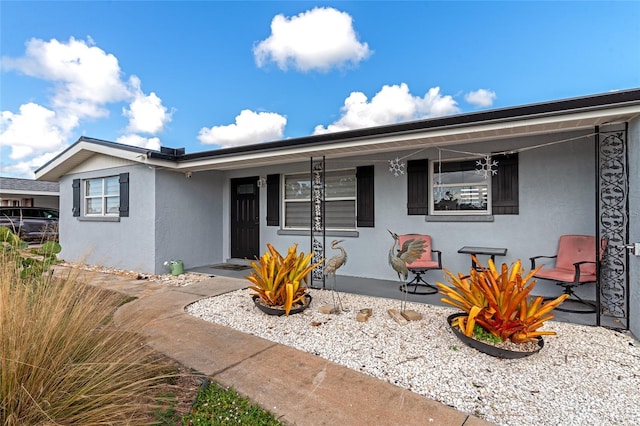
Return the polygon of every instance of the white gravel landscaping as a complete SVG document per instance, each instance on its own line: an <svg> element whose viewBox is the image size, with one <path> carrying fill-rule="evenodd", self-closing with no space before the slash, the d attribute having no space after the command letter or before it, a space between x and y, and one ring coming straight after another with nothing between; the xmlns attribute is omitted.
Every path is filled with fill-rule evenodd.
<svg viewBox="0 0 640 426"><path fill-rule="evenodd" d="M400 309L400 301L395 300L340 293L343 304L349 311L338 314L324 314L318 311L319 306L333 303L330 291L310 290L313 300L311 306L301 314L278 317L266 315L255 307L247 289L201 300L187 307L187 312L204 320L223 325L313 354L420 394L467 413L500 425L640 425L640 344L633 336L600 327L583 326L551 321L546 323L545 329L555 331L557 336L546 336L544 346L540 352L525 358L512 360L491 357L465 345L450 331L446 318L454 309L408 302L407 307L423 314L423 319L403 325L397 323L386 313L389 308ZM356 322L355 315L362 308L373 308L373 315L365 322Z"/></svg>

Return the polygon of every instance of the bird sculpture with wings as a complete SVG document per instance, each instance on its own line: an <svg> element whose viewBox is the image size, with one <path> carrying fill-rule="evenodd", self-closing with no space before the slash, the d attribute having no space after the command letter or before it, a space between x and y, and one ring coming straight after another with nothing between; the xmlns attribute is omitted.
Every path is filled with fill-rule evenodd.
<svg viewBox="0 0 640 426"><path fill-rule="evenodd" d="M388 255L388 261L393 270L397 272L399 279L403 285L404 293L404 299L401 305L401 312L404 312L406 306L407 294L407 284L406 284L409 272L406 264L410 264L420 257L426 250L426 241L422 239L410 239L405 241L402 246L396 250L396 245L398 244L399 238L397 234L389 230L388 231L394 240Z"/></svg>

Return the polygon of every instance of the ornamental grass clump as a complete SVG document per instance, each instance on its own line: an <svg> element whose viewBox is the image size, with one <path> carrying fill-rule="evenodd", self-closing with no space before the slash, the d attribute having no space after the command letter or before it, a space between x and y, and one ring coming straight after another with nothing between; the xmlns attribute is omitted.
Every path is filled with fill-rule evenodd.
<svg viewBox="0 0 640 426"><path fill-rule="evenodd" d="M540 331L539 328L548 320L555 316L550 312L561 304L569 295L564 294L551 301L543 302L543 297L539 296L532 300L529 296L536 282L531 279L540 268L531 271L523 277L524 270L519 259L509 267L503 263L500 272L496 268L493 261L489 260L487 269L474 256L474 261L479 265L480 271L472 268L469 275L464 276L460 272L457 277L445 268L445 272L452 287L439 282L437 283L440 293L445 296L442 301L465 312L467 315L458 317L452 325L457 327L468 337L474 336L474 327L479 326L487 332L504 341L509 340L515 343L524 343L536 341L540 336L557 334L552 331Z"/></svg>
<svg viewBox="0 0 640 426"><path fill-rule="evenodd" d="M267 244L268 250L256 261L250 262L253 269L250 276L245 277L253 284L248 288L254 291L253 295L257 295L264 304L275 307L281 306L285 310L285 314L288 315L293 305L303 300L306 294L309 273L323 262L311 263L313 252L306 255L302 252L297 253L297 244L289 247L287 256L283 257L272 245Z"/></svg>
<svg viewBox="0 0 640 426"><path fill-rule="evenodd" d="M67 272L64 278L48 271L37 276L33 274L25 275L19 251L8 249L5 241L0 249L0 425L81 424L147 424L153 421L153 414L159 389L174 369L161 359L136 335L115 328L109 319L123 297L115 293L102 291L78 279L78 271Z"/></svg>

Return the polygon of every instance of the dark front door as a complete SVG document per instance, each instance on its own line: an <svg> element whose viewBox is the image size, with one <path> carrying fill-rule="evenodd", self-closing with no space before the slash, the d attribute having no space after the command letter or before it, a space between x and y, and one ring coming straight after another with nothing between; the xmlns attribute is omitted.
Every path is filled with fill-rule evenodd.
<svg viewBox="0 0 640 426"><path fill-rule="evenodd" d="M257 182L259 177L248 177L250 178L231 179L231 258L247 258L252 259L257 258L260 244L259 237L259 198Z"/></svg>

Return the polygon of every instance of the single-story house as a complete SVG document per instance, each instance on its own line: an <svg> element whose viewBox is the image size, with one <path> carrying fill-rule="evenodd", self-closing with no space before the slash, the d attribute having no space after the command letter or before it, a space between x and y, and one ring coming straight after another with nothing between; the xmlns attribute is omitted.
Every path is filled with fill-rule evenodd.
<svg viewBox="0 0 640 426"><path fill-rule="evenodd" d="M59 183L55 182L41 181L29 179L6 177L0 177L0 206L19 206L34 207L59 208Z"/></svg>
<svg viewBox="0 0 640 426"><path fill-rule="evenodd" d="M631 244L640 241L640 88L561 100L230 148L192 153L166 147L155 151L84 137L36 171L36 179L60 182L60 237L63 258L151 273L166 273L164 261L180 259L187 268L261 256L268 242L283 251L296 242L301 250L331 257L330 240L341 238L350 258L338 275L396 280L397 274L387 265L387 254L393 242L389 232L431 234L434 248L442 252L443 267L453 272L470 271L470 255L457 252L463 246L484 246L508 249L496 262L510 263L520 258L528 269L530 256L555 254L561 234L587 234L608 241L599 272L599 283L579 287L582 296L599 303L598 320L609 321L640 336L640 252ZM538 282L537 293L552 296L562 291L551 282Z"/></svg>

